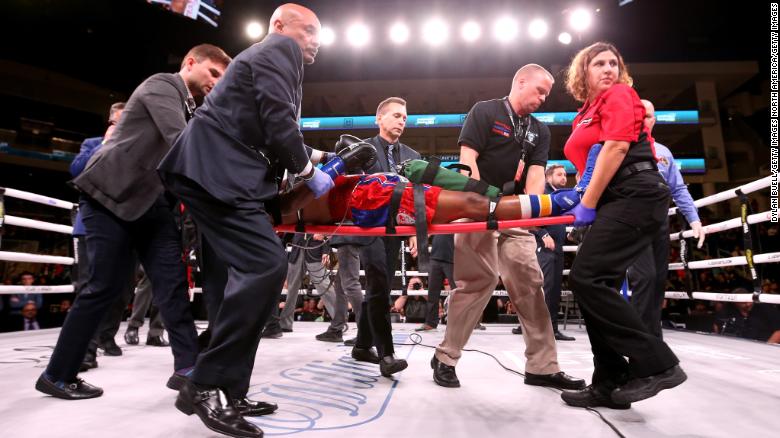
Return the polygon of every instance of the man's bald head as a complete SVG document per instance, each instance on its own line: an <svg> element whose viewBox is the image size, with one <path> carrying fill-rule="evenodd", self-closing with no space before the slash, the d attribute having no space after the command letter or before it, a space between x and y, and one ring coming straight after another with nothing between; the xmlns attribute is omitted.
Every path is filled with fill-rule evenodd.
<svg viewBox="0 0 780 438"><path fill-rule="evenodd" d="M313 11L303 6L292 3L288 3L278 7L272 14L269 25L269 33L273 33L287 36L295 40L301 48L305 64L311 64L313 63L320 45L319 36L321 25L317 16Z"/></svg>
<svg viewBox="0 0 780 438"><path fill-rule="evenodd" d="M514 76L509 96L509 100L516 113L520 115L527 115L537 110L545 100L549 94L554 82L554 78L551 73L538 64L527 64L517 70Z"/></svg>
<svg viewBox="0 0 780 438"><path fill-rule="evenodd" d="M653 128L656 122L655 111L654 105L648 100L642 99L641 101L645 109L646 113L644 119L644 124L648 131L648 133L652 133Z"/></svg>

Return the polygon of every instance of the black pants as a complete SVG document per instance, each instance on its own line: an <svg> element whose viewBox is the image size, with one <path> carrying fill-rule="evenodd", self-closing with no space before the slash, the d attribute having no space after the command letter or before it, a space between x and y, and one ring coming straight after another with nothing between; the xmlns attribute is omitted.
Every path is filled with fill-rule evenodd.
<svg viewBox="0 0 780 438"><path fill-rule="evenodd" d="M90 262L87 288L76 300L66 319L46 372L55 380L71 381L75 378L88 346L106 312L116 298L127 286L128 279L134 274L135 264L134 249L153 284L154 301L162 314L163 320L169 332L174 359L174 369L186 368L194 364L197 353L197 336L189 303L185 270L182 260L180 235L176 225L171 205L161 196L150 209L135 221L128 222L120 219L100 204L86 196L81 196L80 206L87 235L87 249Z"/></svg>
<svg viewBox="0 0 780 438"><path fill-rule="evenodd" d="M592 381L594 385L612 386L620 384L632 376L643 377L659 373L677 364L678 360L672 351L662 340L650 333L632 306L621 297L618 291L621 286L628 268L660 232L667 215L669 199L669 190L658 172L644 171L633 175L617 183L610 183L604 193L597 209L597 216L582 244L573 265L570 276L570 284L581 309L594 355L594 372Z"/></svg>
<svg viewBox="0 0 780 438"><path fill-rule="evenodd" d="M88 355L96 356L98 345L114 339L119 329L124 313L133 297L133 292L135 276L135 269L132 276L128 278L124 287L120 294L118 294L108 309L100 323L96 332L89 344L87 354Z"/></svg>
<svg viewBox="0 0 780 438"><path fill-rule="evenodd" d="M629 282L632 293L630 301L651 333L662 339L661 318L668 268L669 239L668 230L668 219L662 223L661 229L653 240L652 245L645 248L627 272Z"/></svg>
<svg viewBox="0 0 780 438"><path fill-rule="evenodd" d="M265 211L259 208L238 208L219 201L190 179L170 176L166 182L188 209L203 238L203 259L204 297L211 295L208 301L211 336L209 346L199 355L192 378L196 384L224 388L233 399L246 396L262 329L271 312L277 305L287 271L286 253Z"/></svg>
<svg viewBox="0 0 780 438"><path fill-rule="evenodd" d="M539 249L536 255L541 269L543 273L544 280L543 291L544 289L545 302L549 311L554 332L558 332L558 314L561 297L564 256L563 249L556 244L555 250L550 250L543 247Z"/></svg>
<svg viewBox="0 0 780 438"><path fill-rule="evenodd" d="M439 323L439 303L445 277L448 281L452 290L456 289L453 272L453 263L431 259L429 265L428 290L428 295L425 324L431 327L437 327Z"/></svg>
<svg viewBox="0 0 780 438"><path fill-rule="evenodd" d="M369 245L361 247L360 258L366 275L366 292L365 299L362 305L360 319L358 323L358 333L355 347L369 349L372 345L377 348L377 352L380 358L394 353L392 338L392 329L389 312L391 285L394 277L401 243L401 239L396 237L377 238Z"/></svg>

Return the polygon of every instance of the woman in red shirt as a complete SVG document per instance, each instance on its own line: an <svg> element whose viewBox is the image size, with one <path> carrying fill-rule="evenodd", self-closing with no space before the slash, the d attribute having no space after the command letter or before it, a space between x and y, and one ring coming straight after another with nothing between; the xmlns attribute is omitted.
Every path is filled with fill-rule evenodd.
<svg viewBox="0 0 780 438"><path fill-rule="evenodd" d="M570 94L584 104L573 123L573 131L564 148L565 155L583 175L589 150L594 146L601 147L589 184L580 204L570 212L576 216L575 226L592 225L579 249L569 277L571 288L580 306L594 354L594 371L591 385L579 392L563 392L562 397L567 404L582 407L606 406L615 409L629 409L630 403L654 396L660 391L680 385L686 378L675 355L663 341L649 332L635 311L618 293L627 269L643 249L650 244L666 219L670 196L668 187L657 170L652 141L643 125L645 110L636 92L631 88L632 80L617 49L609 43L597 43L583 49L574 57L568 70L566 85Z"/></svg>

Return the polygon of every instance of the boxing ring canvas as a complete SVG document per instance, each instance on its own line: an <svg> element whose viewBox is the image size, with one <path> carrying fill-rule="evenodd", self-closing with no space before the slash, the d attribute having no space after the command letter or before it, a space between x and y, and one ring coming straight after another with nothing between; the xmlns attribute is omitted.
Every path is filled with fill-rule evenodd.
<svg viewBox="0 0 780 438"><path fill-rule="evenodd" d="M251 419L270 436L331 437L545 437L613 437L618 436L594 413L564 405L557 390L524 385L521 377L501 369L491 357L475 352L465 352L456 370L463 386L455 390L434 384L429 363L434 350L420 345L397 346L397 355L409 361L409 368L391 380L380 376L377 365L356 362L349 357L349 346L314 341L314 336L326 329L327 323L297 322L293 331L280 339L261 340L249 397L278 403L281 409L273 415ZM124 345L122 357L99 356L99 366L82 377L106 390L104 397L80 401L63 401L36 392L32 385L47 363L60 329L0 334L0 372L2 437L214 437L195 416L184 416L173 407L176 393L164 387L173 367L169 348ZM682 385L624 411L597 409L627 437L773 437L780 428L780 347L728 337L667 330L663 333L690 378ZM523 336L512 335L510 325L489 325L486 331L476 331L466 347L490 352L509 368L523 371ZM592 354L584 328L571 327L566 331L578 340L557 344L561 368L570 374L590 380ZM395 324L395 342L411 344L409 336L417 324ZM423 344L436 345L444 335L444 326L422 335ZM345 338L356 335L353 323ZM147 326L140 329L143 340Z"/></svg>

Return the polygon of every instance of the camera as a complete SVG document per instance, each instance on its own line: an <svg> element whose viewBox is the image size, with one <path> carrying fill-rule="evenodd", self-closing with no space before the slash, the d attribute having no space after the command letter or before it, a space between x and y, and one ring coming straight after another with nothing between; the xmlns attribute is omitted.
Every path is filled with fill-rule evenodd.
<svg viewBox="0 0 780 438"><path fill-rule="evenodd" d="M417 283L413 284L413 290L418 290L422 289L422 284L421 283Z"/></svg>

